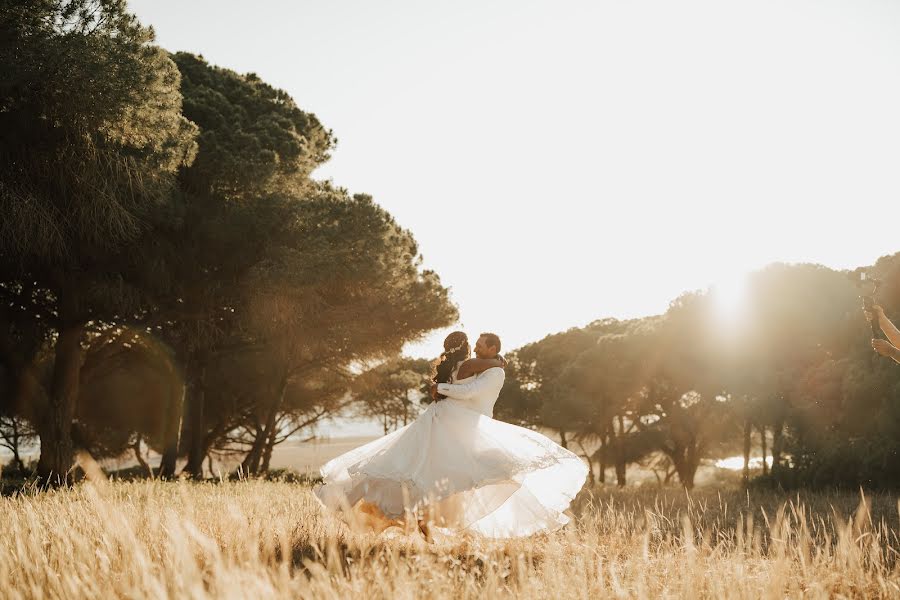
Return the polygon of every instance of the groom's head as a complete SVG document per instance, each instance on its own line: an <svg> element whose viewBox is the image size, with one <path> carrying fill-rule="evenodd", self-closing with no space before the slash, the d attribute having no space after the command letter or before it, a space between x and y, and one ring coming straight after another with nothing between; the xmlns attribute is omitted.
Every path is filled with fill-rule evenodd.
<svg viewBox="0 0 900 600"><path fill-rule="evenodd" d="M478 339L474 349L475 353L478 358L493 358L497 356L501 349L501 342L499 336L493 333L482 333Z"/></svg>

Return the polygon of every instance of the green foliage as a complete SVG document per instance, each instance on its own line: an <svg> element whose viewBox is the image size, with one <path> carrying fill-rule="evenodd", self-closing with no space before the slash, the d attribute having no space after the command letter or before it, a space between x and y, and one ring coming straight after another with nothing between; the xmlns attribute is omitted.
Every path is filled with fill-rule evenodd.
<svg viewBox="0 0 900 600"><path fill-rule="evenodd" d="M201 57L181 52L173 56L181 73L185 116L200 127L200 152L194 164L181 175L188 190L203 195L210 194L230 198L239 198L285 188L288 183L303 183L315 167L326 161L335 142L332 133L324 128L315 116L300 109L288 94L265 83L253 74L241 75L229 70L208 65Z"/></svg>
<svg viewBox="0 0 900 600"><path fill-rule="evenodd" d="M449 301L448 292L434 272L420 270L421 258L411 234L399 227L390 215L365 195L350 196L342 190L320 185L294 207L282 230L270 236L265 254L252 269L243 283L243 288L250 298L249 323L264 338L278 345L286 363L308 360L313 356L329 356L338 351L346 361L384 357L399 353L405 343L417 339L431 329L448 325L457 319L457 311Z"/></svg>
<svg viewBox="0 0 900 600"><path fill-rule="evenodd" d="M178 70L163 50L151 45L152 34L127 13L124 1L104 0L4 2L0 10L0 131L0 272L0 289L6 314L0 316L1 333L14 339L27 321L43 320L42 341L55 340L55 357L46 413L35 423L42 441L41 471L48 479L68 476L73 450L71 430L77 404L82 347L87 329L138 310L146 303L145 294L129 270L127 257L171 198L177 170L194 160L196 127L182 115ZM16 355L7 351L5 361L13 373L15 394L21 395L33 357Z"/></svg>
<svg viewBox="0 0 900 600"><path fill-rule="evenodd" d="M352 196L326 185L311 186L306 197L287 202L278 226L266 232L264 240L256 240L261 249L256 260L236 282L235 328L222 342L255 348L266 365L266 383L256 377L260 387L250 398L251 406L235 404L230 408L211 396L208 400L218 408L194 426L202 428L204 439L230 428L222 426L223 420L233 423L250 420L256 443L272 433L282 416L299 414L290 404L290 390L329 370L350 379L349 367L355 362L381 359L398 354L405 343L420 338L426 331L452 323L457 314L435 272L422 271L416 245L410 233L398 227L390 215L365 195ZM314 405L298 412L324 416L334 408L335 394L319 394ZM219 360L215 344L207 366ZM245 467L252 472L258 468L253 460Z"/></svg>
<svg viewBox="0 0 900 600"><path fill-rule="evenodd" d="M538 342L526 346L509 355L516 376L508 378L498 403L499 410L506 412L508 417L523 423L568 429L567 424L576 419L570 410L578 406L572 387L558 377L568 364L595 343L602 329L589 327L585 329L574 328L562 333L550 335ZM514 401L511 394L513 382L517 383L522 392L518 392ZM539 402L535 403L535 398L540 398Z"/></svg>
<svg viewBox="0 0 900 600"><path fill-rule="evenodd" d="M335 137L288 95L251 74L240 75L185 52L171 55L152 45L152 33L127 12L124 0L29 1L0 3L0 198L0 411L26 415L42 432L42 470L58 474L69 470L74 442L98 452L116 452L138 436L162 452L170 475L179 444L194 474L207 451L249 448L251 470L265 467L273 445L339 407L347 392L353 363L387 358L431 329L455 322L458 315L436 273L423 270L416 243L372 198L313 182L308 175L329 156Z"/></svg>
<svg viewBox="0 0 900 600"><path fill-rule="evenodd" d="M355 378L353 389L354 396L358 399L358 413L363 416L379 420L382 424L385 434L401 425L405 425L415 419L426 396L430 381L431 364L429 360L400 357L384 362L362 373Z"/></svg>
<svg viewBox="0 0 900 600"><path fill-rule="evenodd" d="M149 44L153 35L125 11L125 2L76 0L65 2L4 2L0 15L0 115L0 207L0 255L5 271L84 267L78 259L95 261L137 238L149 214L167 201L176 170L192 161L195 151L196 127L182 116L178 70L163 50Z"/></svg>

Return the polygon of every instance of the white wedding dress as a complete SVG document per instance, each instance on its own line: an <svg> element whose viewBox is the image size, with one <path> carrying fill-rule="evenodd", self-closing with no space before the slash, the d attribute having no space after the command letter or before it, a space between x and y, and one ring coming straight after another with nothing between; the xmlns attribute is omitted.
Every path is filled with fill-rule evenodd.
<svg viewBox="0 0 900 600"><path fill-rule="evenodd" d="M493 419L493 407L503 382L504 372L498 367L461 381L454 381L457 385L440 384L439 391L451 396L433 403L411 424L333 459L320 469L324 482L313 491L325 507L338 511L365 504L376 506L387 520L422 514L444 532L469 532L495 538L519 537L560 528L570 520L564 513L585 481L588 467L579 457L538 432Z"/></svg>

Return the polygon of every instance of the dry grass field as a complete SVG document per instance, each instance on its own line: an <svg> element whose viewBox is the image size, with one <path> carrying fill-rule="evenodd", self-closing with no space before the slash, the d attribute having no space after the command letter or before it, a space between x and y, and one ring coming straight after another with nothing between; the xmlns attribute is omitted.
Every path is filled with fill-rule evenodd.
<svg viewBox="0 0 900 600"><path fill-rule="evenodd" d="M862 504L857 494L785 494L761 492L699 490L690 496L674 489L581 493L573 509L577 517L564 531L518 540L441 539L428 544L419 536L390 530L379 535L356 533L318 507L307 486L294 483L252 480L220 483L107 482L83 483L72 489L41 493L25 493L0 499L0 596L7 598L490 598L698 598L895 598L900 597L900 510L897 495L871 495Z"/></svg>

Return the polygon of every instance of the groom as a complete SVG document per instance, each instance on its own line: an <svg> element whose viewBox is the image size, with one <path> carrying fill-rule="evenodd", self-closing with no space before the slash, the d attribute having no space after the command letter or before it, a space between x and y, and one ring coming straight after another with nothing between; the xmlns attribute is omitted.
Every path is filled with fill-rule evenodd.
<svg viewBox="0 0 900 600"><path fill-rule="evenodd" d="M495 402L504 384L505 376L504 368L494 367L479 374L471 381L460 384L440 383L432 386L432 398L436 398L437 393L459 400L468 400L474 398L489 398ZM476 343L474 351L477 358L484 359L500 358L501 342L499 336L493 333L482 333Z"/></svg>

